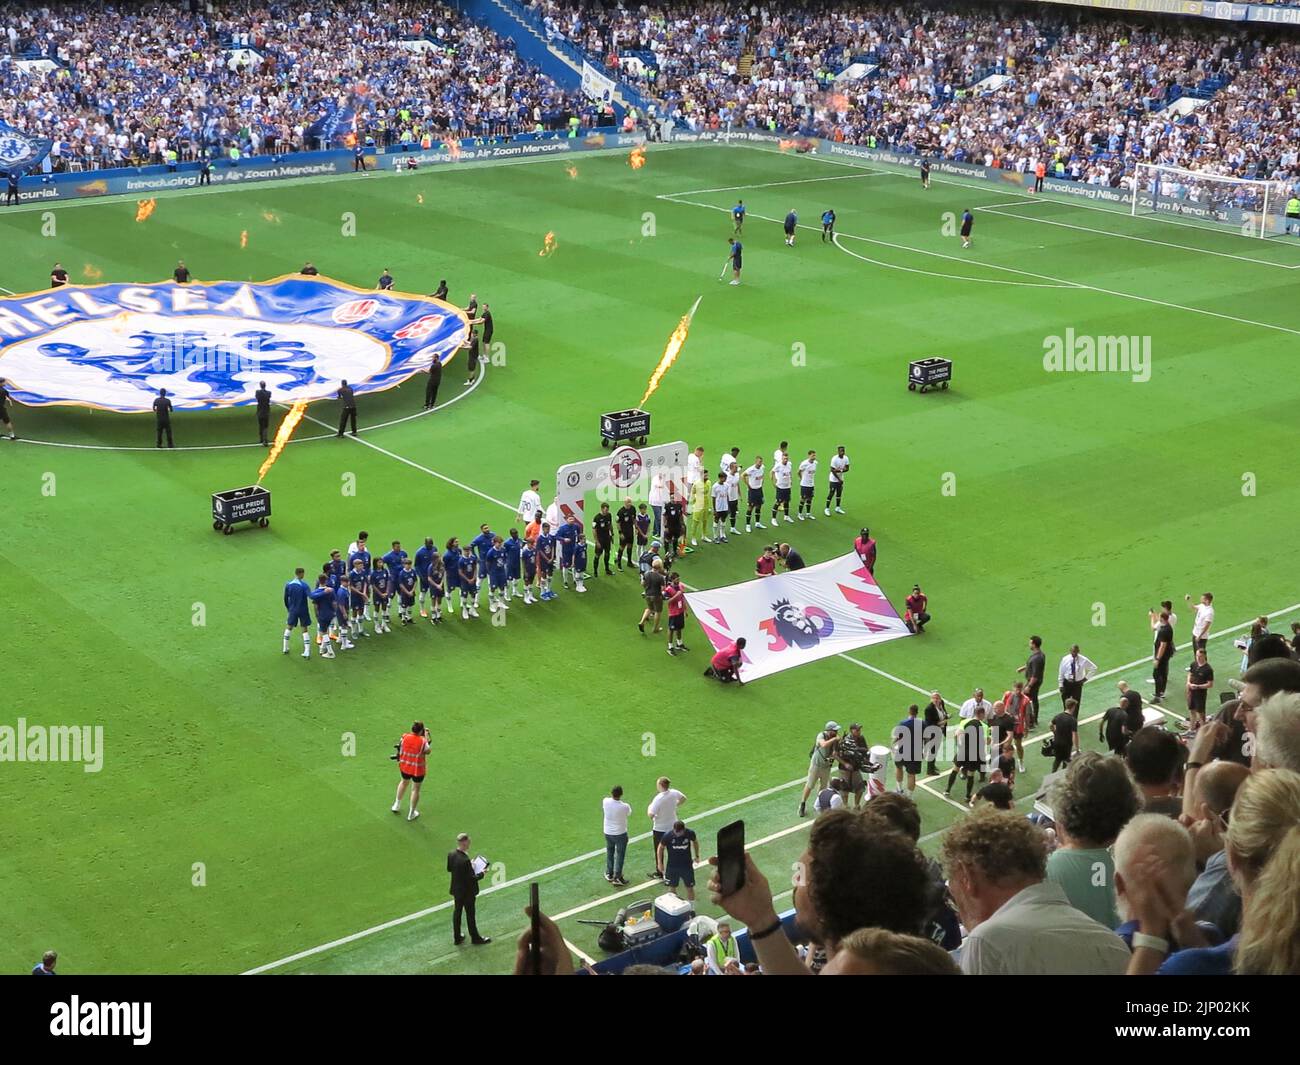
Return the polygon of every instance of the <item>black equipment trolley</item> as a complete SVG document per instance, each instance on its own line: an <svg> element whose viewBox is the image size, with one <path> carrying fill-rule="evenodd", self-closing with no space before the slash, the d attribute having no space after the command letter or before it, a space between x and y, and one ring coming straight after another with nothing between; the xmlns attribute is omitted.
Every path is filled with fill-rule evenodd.
<svg viewBox="0 0 1300 1065"><path fill-rule="evenodd" d="M933 388L948 389L952 374L952 360L937 357L912 361L909 365L908 390L924 393Z"/></svg>
<svg viewBox="0 0 1300 1065"><path fill-rule="evenodd" d="M236 523L246 521L263 528L268 526L271 513L271 497L268 490L258 485L212 494L212 516L214 529L230 536Z"/></svg>
<svg viewBox="0 0 1300 1065"><path fill-rule="evenodd" d="M636 408L621 411L606 413L601 416L601 447L614 446L623 441L645 445L650 429L650 413Z"/></svg>

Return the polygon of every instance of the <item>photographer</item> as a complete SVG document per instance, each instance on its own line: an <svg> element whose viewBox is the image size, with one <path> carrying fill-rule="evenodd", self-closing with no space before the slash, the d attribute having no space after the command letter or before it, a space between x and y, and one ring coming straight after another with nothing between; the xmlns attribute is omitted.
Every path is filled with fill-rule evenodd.
<svg viewBox="0 0 1300 1065"><path fill-rule="evenodd" d="M397 754L391 757L398 762L401 778L397 787L395 802L391 807L392 813L399 813L402 799L409 785L412 790L407 821L415 821L419 816L418 806L421 787L426 775L426 761L430 746L425 725L420 721L414 721L410 732L404 734L396 746Z"/></svg>
<svg viewBox="0 0 1300 1065"><path fill-rule="evenodd" d="M801 799L798 812L800 817L806 816L806 804L814 789L819 791L829 786L831 770L836 763L840 743L838 723L829 720L825 727L815 738L814 745L810 752L810 763L806 782Z"/></svg>
<svg viewBox="0 0 1300 1065"><path fill-rule="evenodd" d="M862 726L858 723L850 723L847 733L840 742L838 753L840 775L846 791L852 795L854 808L859 808L866 787L864 773L875 771L877 767L869 761L870 751L861 731Z"/></svg>

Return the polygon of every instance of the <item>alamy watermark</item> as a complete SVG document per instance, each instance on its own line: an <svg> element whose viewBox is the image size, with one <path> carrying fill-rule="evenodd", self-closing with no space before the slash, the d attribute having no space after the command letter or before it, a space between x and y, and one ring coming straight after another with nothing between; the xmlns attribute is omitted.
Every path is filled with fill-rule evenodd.
<svg viewBox="0 0 1300 1065"><path fill-rule="evenodd" d="M1087 373L1092 372L1129 373L1133 382L1144 383L1151 379L1151 336L1110 336L1078 335L1071 327L1066 330L1064 336L1050 335L1043 339L1043 369L1048 372Z"/></svg>
<svg viewBox="0 0 1300 1065"><path fill-rule="evenodd" d="M16 725L0 725L0 762L28 762L37 763L60 762L81 762L86 773L97 773L102 769L104 753L103 726L77 725L60 725L46 726L29 724L25 718L19 717Z"/></svg>

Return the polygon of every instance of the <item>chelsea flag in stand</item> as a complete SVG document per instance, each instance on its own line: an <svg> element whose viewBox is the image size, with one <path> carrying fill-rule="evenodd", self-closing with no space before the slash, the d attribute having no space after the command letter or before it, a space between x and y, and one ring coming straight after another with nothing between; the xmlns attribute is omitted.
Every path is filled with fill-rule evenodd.
<svg viewBox="0 0 1300 1065"><path fill-rule="evenodd" d="M854 552L836 559L791 572L784 572L727 587L687 593L689 606L716 650L728 647L740 636L746 639L741 670L741 680L750 681L825 657L911 635L909 629Z"/></svg>
<svg viewBox="0 0 1300 1065"><path fill-rule="evenodd" d="M0 370L15 400L28 405L71 404L123 412L149 411L159 388L165 387L177 409L198 410L252 404L260 381L265 381L278 403L334 398L343 379L359 394L392 388L436 361L449 362L469 334L468 320L460 309L437 299L392 292L366 292L326 278L291 275L260 283L235 282L74 285L0 299Z"/></svg>
<svg viewBox="0 0 1300 1065"><path fill-rule="evenodd" d="M39 165L52 148L52 141L48 138L30 136L0 120L0 171L23 173L33 169Z"/></svg>

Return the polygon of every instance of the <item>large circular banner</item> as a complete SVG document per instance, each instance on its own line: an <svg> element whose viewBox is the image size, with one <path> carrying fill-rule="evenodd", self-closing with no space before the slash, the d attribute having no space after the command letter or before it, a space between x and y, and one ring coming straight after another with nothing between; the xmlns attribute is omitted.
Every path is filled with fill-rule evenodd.
<svg viewBox="0 0 1300 1065"><path fill-rule="evenodd" d="M130 413L150 410L159 388L165 388L177 409L198 410L252 404L260 381L264 381L278 403L334 398L343 379L359 394L392 388L437 360L446 363L468 336L468 320L460 309L431 297L363 290L320 277L291 275L260 283L212 282L69 286L38 293L0 298L0 373L15 400L28 405L73 404Z"/></svg>

